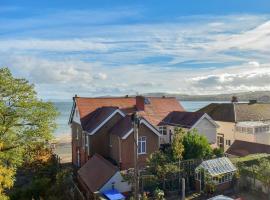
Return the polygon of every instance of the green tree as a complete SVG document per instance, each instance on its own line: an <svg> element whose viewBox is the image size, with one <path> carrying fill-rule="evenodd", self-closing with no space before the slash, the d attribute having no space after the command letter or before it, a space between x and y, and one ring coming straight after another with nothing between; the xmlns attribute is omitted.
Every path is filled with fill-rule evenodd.
<svg viewBox="0 0 270 200"><path fill-rule="evenodd" d="M217 157L223 157L224 155L224 149L222 148L214 148L213 150L213 154Z"/></svg>
<svg viewBox="0 0 270 200"><path fill-rule="evenodd" d="M150 157L148 160L148 171L152 174L157 176L159 180L162 180L163 190L165 190L165 183L166 177L168 177L177 173L179 173L180 169L179 166L172 162L172 161L169 156L165 153L161 151L158 151L150 155Z"/></svg>
<svg viewBox="0 0 270 200"><path fill-rule="evenodd" d="M30 151L35 149L35 146L46 146L51 138L52 140L52 133L56 126L55 119L57 116L57 112L52 103L48 103L38 99L34 89L34 85L30 84L27 80L19 78L14 78L8 68L0 68L0 177L2 169L8 169L7 173L4 177L9 184L0 184L0 196L4 194L5 189L9 188L12 186L16 169L24 163L31 162L32 159Z"/></svg>
<svg viewBox="0 0 270 200"><path fill-rule="evenodd" d="M257 172L256 175L257 175L259 180L261 180L264 185L265 185L268 190L268 194L270 197L270 161L266 159L261 159L259 164L257 168Z"/></svg>
<svg viewBox="0 0 270 200"><path fill-rule="evenodd" d="M194 130L189 131L184 135L183 140L184 149L183 158L186 159L191 159L208 158L212 156L212 150L210 144L209 144L207 139L204 135L200 135L195 128Z"/></svg>

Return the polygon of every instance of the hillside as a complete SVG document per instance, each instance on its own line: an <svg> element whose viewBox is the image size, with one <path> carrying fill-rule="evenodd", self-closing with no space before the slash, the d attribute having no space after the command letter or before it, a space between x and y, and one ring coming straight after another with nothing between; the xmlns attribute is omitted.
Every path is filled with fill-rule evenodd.
<svg viewBox="0 0 270 200"><path fill-rule="evenodd" d="M175 97L180 100L191 101L230 101L232 97L233 96L237 96L239 101L247 101L251 99L257 99L257 100L270 102L270 91L257 91L253 92L249 92L235 93L226 94L206 95L193 95L179 94L159 93L148 93L143 95L150 96L159 96L157 97L164 96L171 96Z"/></svg>

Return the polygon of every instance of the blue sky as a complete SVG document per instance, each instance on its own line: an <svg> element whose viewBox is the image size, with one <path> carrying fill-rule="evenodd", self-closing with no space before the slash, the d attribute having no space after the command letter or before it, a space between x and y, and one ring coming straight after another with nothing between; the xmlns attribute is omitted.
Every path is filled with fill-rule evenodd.
<svg viewBox="0 0 270 200"><path fill-rule="evenodd" d="M0 66L8 66L17 77L24 77L34 83L40 97L48 99L65 99L70 98L75 94L83 96L118 95L152 92L161 92L195 94L207 94L262 90L270 90L270 1L259 0L218 0L160 1L156 0L142 1L88 1L40 1L0 0Z"/></svg>

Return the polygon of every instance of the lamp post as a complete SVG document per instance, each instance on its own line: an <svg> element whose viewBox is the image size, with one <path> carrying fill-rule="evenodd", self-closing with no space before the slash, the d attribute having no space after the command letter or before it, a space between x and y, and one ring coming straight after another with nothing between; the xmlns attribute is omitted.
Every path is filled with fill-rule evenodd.
<svg viewBox="0 0 270 200"><path fill-rule="evenodd" d="M139 184L138 167L138 130L140 122L140 119L137 112L134 112L131 117L133 128L134 135L133 133L134 141L134 192L135 200L139 200Z"/></svg>

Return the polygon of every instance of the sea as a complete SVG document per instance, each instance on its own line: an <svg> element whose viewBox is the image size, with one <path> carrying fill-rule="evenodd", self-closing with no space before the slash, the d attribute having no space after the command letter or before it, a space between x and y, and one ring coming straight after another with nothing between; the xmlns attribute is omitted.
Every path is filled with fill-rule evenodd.
<svg viewBox="0 0 270 200"><path fill-rule="evenodd" d="M68 124L69 119L73 103L71 102L62 102L56 101L58 102L53 102L55 106L60 114L57 119L57 128L54 133L54 136L57 137L65 136L70 134L70 128ZM186 111L196 111L205 106L211 103L223 103L220 101L180 101L181 105L183 106Z"/></svg>

